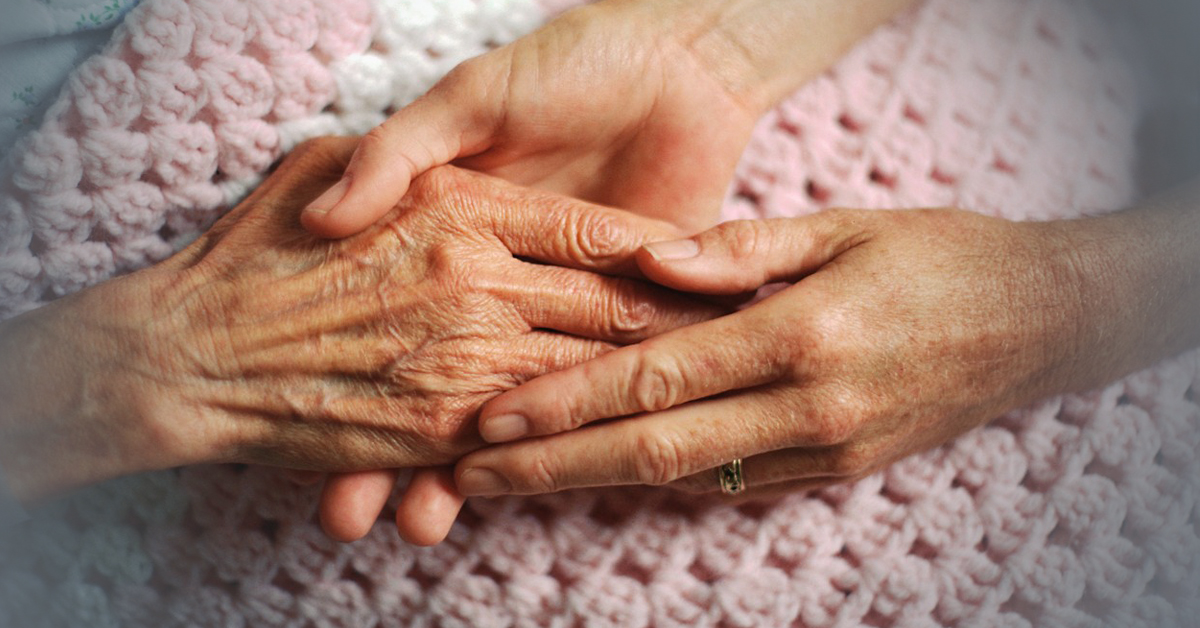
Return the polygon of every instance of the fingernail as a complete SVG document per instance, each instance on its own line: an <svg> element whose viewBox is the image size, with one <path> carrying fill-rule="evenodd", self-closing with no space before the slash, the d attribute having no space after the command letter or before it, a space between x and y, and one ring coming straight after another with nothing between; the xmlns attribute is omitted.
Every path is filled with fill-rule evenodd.
<svg viewBox="0 0 1200 628"><path fill-rule="evenodd" d="M480 432L485 441L494 443L511 441L526 435L528 431L528 423L524 416L516 414L507 414L494 417L480 424Z"/></svg>
<svg viewBox="0 0 1200 628"><path fill-rule="evenodd" d="M682 260L692 258L699 254L699 248L697 243L691 239L684 239L682 240L666 241L646 244L645 248L656 260L663 261L669 261Z"/></svg>
<svg viewBox="0 0 1200 628"><path fill-rule="evenodd" d="M512 486L508 480L499 474L489 469L483 468L472 468L463 472L457 484L458 491L464 496L493 496L511 492Z"/></svg>
<svg viewBox="0 0 1200 628"><path fill-rule="evenodd" d="M327 214L342 199L345 194L349 184L349 177L344 177L328 189L306 207L304 211L316 214Z"/></svg>

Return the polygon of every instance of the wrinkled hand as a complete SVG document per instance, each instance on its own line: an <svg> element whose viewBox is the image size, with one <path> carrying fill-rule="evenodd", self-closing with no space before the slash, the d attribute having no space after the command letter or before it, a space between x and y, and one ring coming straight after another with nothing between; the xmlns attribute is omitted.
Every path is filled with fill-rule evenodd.
<svg viewBox="0 0 1200 628"><path fill-rule="evenodd" d="M545 27L513 43L461 64L427 93L365 136L342 181L313 203L303 217L305 227L327 237L342 237L368 226L389 210L417 175L434 166L451 162L513 182L659 218L695 231L713 225L728 182L760 111L736 99L688 45L702 24L702 11L685 3L607 2L570 11Z"/></svg>
<svg viewBox="0 0 1200 628"><path fill-rule="evenodd" d="M737 313L664 334L566 370L542 376L488 402L480 415L481 434L490 442L518 441L477 451L458 462L456 484L464 495L530 494L587 486L622 484L668 485L702 493L719 490L712 468L741 457L750 497L858 479L899 458L937 446L1005 411L1045 395L1099 383L1080 350L1085 307L1078 289L1078 251L1059 223L1013 223L954 210L872 212L836 210L804 218L726 223L688 240L651 244L637 258L646 275L668 287L711 294L735 293L778 281L795 284ZM595 425L596 420L632 416Z"/></svg>
<svg viewBox="0 0 1200 628"><path fill-rule="evenodd" d="M713 225L733 170L762 108L736 96L690 44L706 26L705 11L685 3L605 2L568 12L541 29L513 43L461 64L426 94L365 136L342 180L311 204L301 219L309 230L327 237L342 237L372 224L404 194L413 178L433 166L450 162L514 182L665 220L692 232ZM347 541L366 533L392 489L396 472L377 471L330 478L324 490L322 511L327 533ZM442 538L460 504L446 471L418 471L400 511L402 535L413 542L429 543Z"/></svg>
<svg viewBox="0 0 1200 628"><path fill-rule="evenodd" d="M677 232L657 221L509 185L486 176L446 166L415 179L408 195L378 224L352 238L333 242L310 236L297 222L298 210L340 174L356 145L355 139L331 139L302 145L251 197L185 250L158 266L103 285L3 325L5 388L4 422L15 426L0 447L9 477L45 476L30 492L140 470L200 462L237 461L324 471L341 471L446 463L482 444L473 420L483 401L526 380L720 312L644 282L589 272L633 273L632 253L646 240ZM15 389L23 381L61 390L34 397Z"/></svg>

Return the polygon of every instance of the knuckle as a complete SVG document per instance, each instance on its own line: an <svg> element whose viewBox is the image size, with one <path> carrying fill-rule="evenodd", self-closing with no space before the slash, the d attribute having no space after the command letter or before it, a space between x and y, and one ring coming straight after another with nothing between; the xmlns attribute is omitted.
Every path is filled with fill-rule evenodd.
<svg viewBox="0 0 1200 628"><path fill-rule="evenodd" d="M847 415L848 410L844 407L818 416L812 427L812 432L805 440L812 445L821 446L831 446L843 444L852 438L854 432L850 429L853 419Z"/></svg>
<svg viewBox="0 0 1200 628"><path fill-rule="evenodd" d="M389 130L386 123L381 125L377 125L361 137L359 141L359 149L362 153L369 154L378 152L384 150L389 143Z"/></svg>
<svg viewBox="0 0 1200 628"><path fill-rule="evenodd" d="M841 243L845 246L853 246L869 240L882 230L887 231L895 229L899 225L893 225L895 218L917 213L906 211L870 211L839 207L825 210L815 216L823 220L826 226L825 237L835 243Z"/></svg>
<svg viewBox="0 0 1200 628"><path fill-rule="evenodd" d="M630 248L626 231L615 216L607 213L595 211L574 212L575 218L572 223L567 244L571 258L587 266L593 266L617 257Z"/></svg>
<svg viewBox="0 0 1200 628"><path fill-rule="evenodd" d="M841 444L845 442L849 439L850 435L846 429L843 422L839 420L832 420L830 421L822 421L815 429L809 438L805 439L807 442L817 446L832 446Z"/></svg>
<svg viewBox="0 0 1200 628"><path fill-rule="evenodd" d="M636 362L632 376L630 390L637 407L644 412L654 412L673 407L684 400L684 377L677 360L667 352L643 346Z"/></svg>
<svg viewBox="0 0 1200 628"><path fill-rule="evenodd" d="M758 418L757 423L763 431L763 435L769 439L763 442L771 449L779 449L799 446L803 444L802 432L805 426L811 423L810 408L799 402L795 395L772 395L756 400L755 410Z"/></svg>
<svg viewBox="0 0 1200 628"><path fill-rule="evenodd" d="M862 477L869 474L876 464L876 455L869 446L847 446L839 449L832 466L833 475L843 478L853 478Z"/></svg>
<svg viewBox="0 0 1200 628"><path fill-rule="evenodd" d="M728 254L732 260L747 260L755 257L759 254L761 247L768 245L771 232L762 220L742 220L727 223L721 227L723 239L728 249Z"/></svg>
<svg viewBox="0 0 1200 628"><path fill-rule="evenodd" d="M781 322L773 328L781 341L788 362L795 365L806 364L816 370L836 370L845 366L845 361L858 358L859 353L852 345L862 336L845 310L837 305L817 308L800 316L797 320Z"/></svg>
<svg viewBox="0 0 1200 628"><path fill-rule="evenodd" d="M430 247L427 258L431 274L436 277L439 284L444 287L447 294L454 295L469 295L481 292L486 283L486 271L480 264L472 263L471 256L459 245L452 241L447 241Z"/></svg>
<svg viewBox="0 0 1200 628"><path fill-rule="evenodd" d="M636 336L646 331L652 324L654 317L655 309L649 301L639 295L632 283L626 280L621 280L618 289L612 299L610 310L611 314L608 326L612 336L620 338L627 338Z"/></svg>
<svg viewBox="0 0 1200 628"><path fill-rule="evenodd" d="M328 400L325 396L297 392L285 389L279 393L280 398L288 409L291 416L304 423L313 423L330 419L336 415L330 407Z"/></svg>
<svg viewBox="0 0 1200 628"><path fill-rule="evenodd" d="M551 493L556 492L562 488L561 471L561 466L551 453L547 451L542 451L532 455L524 474L529 489L536 493Z"/></svg>
<svg viewBox="0 0 1200 628"><path fill-rule="evenodd" d="M824 392L813 413L804 420L808 428L797 445L838 446L850 442L857 434L859 426L863 425L870 411L869 405L858 395L843 391Z"/></svg>
<svg viewBox="0 0 1200 628"><path fill-rule="evenodd" d="M585 396L572 393L577 389L569 383L558 389L561 394L549 394L545 396L546 402L546 410L540 414L545 417L552 417L548 422L550 430L554 432L565 432L574 430L588 423L591 418L585 404Z"/></svg>
<svg viewBox="0 0 1200 628"><path fill-rule="evenodd" d="M646 433L637 437L633 444L634 450L634 469L636 480L642 484L656 486L665 485L681 477L682 473L681 447L670 434L658 433Z"/></svg>
<svg viewBox="0 0 1200 628"><path fill-rule="evenodd" d="M432 401L428 406L427 415L421 423L419 433L430 444L452 450L457 450L452 445L462 443L468 435L466 427L471 409L465 399L454 397L443 397Z"/></svg>
<svg viewBox="0 0 1200 628"><path fill-rule="evenodd" d="M345 166L345 162L358 144L356 140L345 137L321 136L303 141L289 152L284 162L286 168L295 168L312 173L328 169L334 170ZM332 172L329 174L340 174L340 172Z"/></svg>
<svg viewBox="0 0 1200 628"><path fill-rule="evenodd" d="M489 69L490 64L486 62L487 55L480 57L474 57L463 61L456 65L433 89L440 91L444 90L451 94L457 93L461 90L472 91L482 86L484 81L494 73Z"/></svg>
<svg viewBox="0 0 1200 628"><path fill-rule="evenodd" d="M438 277L440 281L456 284L461 277L469 274L460 259L454 243L442 242L430 246L426 256L429 270L433 276Z"/></svg>
<svg viewBox="0 0 1200 628"><path fill-rule="evenodd" d="M295 150L299 150L302 154L307 153L313 153L326 154L332 152L338 152L348 146L357 145L357 141L352 138L343 136L328 136L320 136L304 140Z"/></svg>
<svg viewBox="0 0 1200 628"><path fill-rule="evenodd" d="M315 150L321 150L323 145L330 139L326 137L317 137L304 140L291 151L291 154L295 156L303 156Z"/></svg>
<svg viewBox="0 0 1200 628"><path fill-rule="evenodd" d="M848 411L836 416L828 417L820 423L814 442L817 446L839 446L852 442L857 435L857 425L859 421L852 411Z"/></svg>
<svg viewBox="0 0 1200 628"><path fill-rule="evenodd" d="M436 221L441 229L452 229L477 225L482 211L488 207L488 188L482 184L482 177L452 165L442 165L422 170L409 156L398 154L393 158L403 161L404 167L415 174L401 203L410 211L423 215L428 221Z"/></svg>

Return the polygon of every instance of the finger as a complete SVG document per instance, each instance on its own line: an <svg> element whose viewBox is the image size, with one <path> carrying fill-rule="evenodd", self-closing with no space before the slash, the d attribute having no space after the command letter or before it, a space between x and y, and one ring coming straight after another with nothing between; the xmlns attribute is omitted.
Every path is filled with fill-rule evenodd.
<svg viewBox="0 0 1200 628"><path fill-rule="evenodd" d="M528 324L535 328L550 329L578 336L623 344L638 342L674 329L711 319L729 313L729 309L696 300L641 281L597 275L593 273L566 268L526 264L506 287L507 297Z"/></svg>
<svg viewBox="0 0 1200 628"><path fill-rule="evenodd" d="M243 349L239 364L243 373L249 373L256 377L310 375L326 378L330 376L373 377L386 372L408 352L388 336L388 329L369 329L356 335L322 336L315 334L301 341L264 348L250 347L250 340L240 345ZM598 356L612 349L615 345L597 340L601 334L597 332L589 334L593 339L548 333L537 342L500 346L500 342L491 343L498 347L497 354L507 357L536 359L536 369L519 369L518 373L533 376L573 366L587 359L579 356ZM558 298L562 295L530 291L520 294L520 311L531 327L543 329L566 328L576 324L566 320L571 313L562 311L569 307L581 308L564 298L559 306L534 302L540 299ZM713 306L695 305L706 310L690 312L684 304L674 304L671 309L646 316L653 319L655 328L667 328L671 321L690 321L705 319L705 313L715 310ZM541 361L546 357L544 340L555 337L556 354L570 361L556 361L558 368L546 368ZM235 393L222 399L221 404L232 407L247 407L241 402L243 395L251 405L258 396ZM592 299L599 304L603 300L598 296ZM585 313L598 319L599 313ZM312 395L319 395L322 391L316 388ZM568 329L557 329L566 333L575 333ZM552 314L551 309L561 310Z"/></svg>
<svg viewBox="0 0 1200 628"><path fill-rule="evenodd" d="M404 196L413 178L435 166L446 164L458 157L485 150L501 118L502 97L496 83L504 77L479 70L479 66L463 64L449 74L426 94L401 110L363 137L341 180L308 205L302 215L302 224L310 231L322 237L339 238L354 234L371 225L390 210Z"/></svg>
<svg viewBox="0 0 1200 628"><path fill-rule="evenodd" d="M805 433L802 408L785 408L772 388L760 388L733 395L684 405L662 412L610 422L560 434L482 449L464 457L456 466L456 484L463 495L538 494L579 487L636 484L663 485L735 459L800 444L813 437Z"/></svg>
<svg viewBox="0 0 1200 628"><path fill-rule="evenodd" d="M622 348L589 362L535 379L497 397L484 405L480 417L480 435L489 442L505 442L525 437L567 431L599 419L663 410L683 403L732 390L751 387L774 381L784 372L786 365L771 356L779 355L771 328L777 323L764 319L765 308L752 308L731 315L668 332L636 345Z"/></svg>
<svg viewBox="0 0 1200 628"><path fill-rule="evenodd" d="M743 481L748 490L783 483L793 483L801 481L833 483L849 480L865 474L867 461L853 447L845 445L836 446L787 448L744 458L742 462ZM715 467L682 478L671 483L670 487L689 492L698 493L720 492L720 486Z"/></svg>
<svg viewBox="0 0 1200 628"><path fill-rule="evenodd" d="M324 377L289 380L281 386L279 378L265 377L268 388L246 385L242 379L222 385L211 402L239 424L245 437L261 444L245 461L284 467L337 468L395 468L434 463L447 463L459 457L462 446L482 444L472 427L462 434L463 441L454 443L428 438L402 426L425 425L431 420L427 413L411 404L398 403L391 392L411 374L402 367L397 370L385 368L356 377ZM609 343L545 331L534 331L512 335L507 334L484 343L474 337L448 342L445 354L472 362L456 364L479 379L462 391L480 394L509 389L538 376L585 362L614 349ZM455 373L435 370L453 381ZM393 354L392 363L404 356L400 353Z"/></svg>
<svg viewBox="0 0 1200 628"><path fill-rule="evenodd" d="M649 243L638 253L637 261L645 276L666 286L685 291L709 294L732 294L756 289L768 283L784 281L793 282L814 271L868 237L858 220L859 213L842 210L835 210L804 217L766 220L743 220L727 222L687 239Z"/></svg>
<svg viewBox="0 0 1200 628"><path fill-rule="evenodd" d="M497 210L489 215L493 232L514 255L554 265L604 273L641 277L634 254L646 243L681 236L679 229L667 223L620 210L595 205L549 193L533 193L521 187L497 187Z"/></svg>
<svg viewBox="0 0 1200 628"><path fill-rule="evenodd" d="M323 528L329 537L342 542L352 542L365 536L379 516L396 483L398 472L394 470L376 470L341 474L331 474L324 488L319 509L319 517Z"/></svg>
<svg viewBox="0 0 1200 628"><path fill-rule="evenodd" d="M397 529L401 538L414 545L425 546L435 545L445 539L466 499L455 489L451 468L447 467L417 469L399 505L396 516Z"/></svg>

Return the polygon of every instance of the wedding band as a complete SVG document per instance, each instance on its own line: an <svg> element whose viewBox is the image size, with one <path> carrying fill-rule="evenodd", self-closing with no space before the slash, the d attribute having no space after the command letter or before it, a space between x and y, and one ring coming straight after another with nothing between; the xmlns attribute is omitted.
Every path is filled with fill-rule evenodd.
<svg viewBox="0 0 1200 628"><path fill-rule="evenodd" d="M733 495L740 493L745 489L745 482L743 476L742 463L742 459L736 459L728 463L721 465L716 471L721 490L724 494Z"/></svg>

